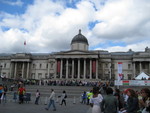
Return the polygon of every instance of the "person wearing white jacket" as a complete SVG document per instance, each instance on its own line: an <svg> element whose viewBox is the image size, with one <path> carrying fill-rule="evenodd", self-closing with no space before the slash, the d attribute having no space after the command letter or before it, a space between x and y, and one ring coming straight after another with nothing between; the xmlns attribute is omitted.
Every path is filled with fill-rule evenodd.
<svg viewBox="0 0 150 113"><path fill-rule="evenodd" d="M53 107L53 111L56 111L55 100L55 95L56 97L54 90L55 89L51 89L51 94L49 98L49 103L47 108L44 109L48 110L49 110L49 109L52 103Z"/></svg>

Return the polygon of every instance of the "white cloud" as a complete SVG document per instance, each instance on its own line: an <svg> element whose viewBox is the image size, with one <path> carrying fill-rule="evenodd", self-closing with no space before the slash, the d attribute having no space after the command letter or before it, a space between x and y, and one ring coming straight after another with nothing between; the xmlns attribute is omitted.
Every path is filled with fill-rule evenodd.
<svg viewBox="0 0 150 113"><path fill-rule="evenodd" d="M22 6L23 4L24 3L20 0L15 1L17 2L9 1L6 0L1 2L5 3L9 5L16 6Z"/></svg>
<svg viewBox="0 0 150 113"><path fill-rule="evenodd" d="M133 51L144 51L147 46L148 44L149 46L150 41L145 41L143 42L139 43L141 42L137 43L128 45L126 47L116 46L110 47L103 49L105 48L97 48L97 50L100 50L98 49L103 50L101 49L109 51L110 52L126 52L130 50L131 49Z"/></svg>
<svg viewBox="0 0 150 113"><path fill-rule="evenodd" d="M149 15L148 10L150 10L150 5L144 0L115 0L115 3L114 1L108 2L109 3L105 5L102 10L98 11L96 16L99 21L100 19L102 22L96 25L95 29L94 27L94 33L99 36L110 39L115 39L117 40L121 38L123 39L127 37L131 37L135 36L136 38L136 39L144 36L147 35L147 32L141 32L143 28L146 24L150 22L149 17L150 19L150 13ZM149 25L148 27L150 27Z"/></svg>
<svg viewBox="0 0 150 113"><path fill-rule="evenodd" d="M49 0L35 0L33 4L28 6L24 14L19 15L15 15L4 13L2 13L2 18L0 21L0 26L9 27L11 28L6 31L0 29L0 37L1 46L0 50L4 52L18 52L23 51L23 43L25 39L27 42L27 48L29 52L46 52L66 50L70 49L70 44L73 37L78 34L78 30L81 29L84 36L86 36L89 42L89 47L97 49L104 49L110 51L127 51L130 49L137 50L142 50L148 45L150 34L149 30L150 26L150 15L148 11L150 10L150 4L145 0L108 0L106 3L105 0L83 0L77 3L75 9L71 8L67 8L64 4L63 1L59 2L53 2ZM116 45L109 45L101 48L96 45L104 44L108 44L107 41L117 42L121 42L127 44L126 46ZM100 22L91 30L88 29L88 23L96 20ZM12 42L12 44L9 43Z"/></svg>

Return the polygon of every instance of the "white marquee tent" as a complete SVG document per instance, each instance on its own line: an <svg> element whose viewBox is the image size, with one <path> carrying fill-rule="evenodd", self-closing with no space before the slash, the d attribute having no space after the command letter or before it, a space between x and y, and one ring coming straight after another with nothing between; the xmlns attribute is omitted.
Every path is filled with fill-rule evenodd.
<svg viewBox="0 0 150 113"><path fill-rule="evenodd" d="M141 80L142 78L146 79L144 78L148 79L150 77L148 75L143 72L142 72L134 79L140 79Z"/></svg>

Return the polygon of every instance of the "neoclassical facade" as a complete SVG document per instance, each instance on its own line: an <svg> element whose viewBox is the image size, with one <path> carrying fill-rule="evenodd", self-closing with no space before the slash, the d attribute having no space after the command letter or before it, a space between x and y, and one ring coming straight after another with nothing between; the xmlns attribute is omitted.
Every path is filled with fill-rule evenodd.
<svg viewBox="0 0 150 113"><path fill-rule="evenodd" d="M89 44L87 38L83 35L81 34L81 30L79 30L79 33L75 36L73 38L71 42L71 50L67 51L64 51L46 54L42 53L36 54L38 53L27 53L5 54L0 53L0 74L7 77L8 78L13 78L18 79L16 78L31 79L39 79L37 80L45 79L50 80L48 79L57 80L75 80L73 79L80 80L106 80L113 79L111 80L117 79L118 75L118 62L122 62L122 73L124 77L124 79L129 79L129 80L137 76L140 72L144 72L149 75L150 73L150 48L146 47L145 51L135 52L130 49L129 51L125 52L110 52L102 50L89 50Z"/></svg>

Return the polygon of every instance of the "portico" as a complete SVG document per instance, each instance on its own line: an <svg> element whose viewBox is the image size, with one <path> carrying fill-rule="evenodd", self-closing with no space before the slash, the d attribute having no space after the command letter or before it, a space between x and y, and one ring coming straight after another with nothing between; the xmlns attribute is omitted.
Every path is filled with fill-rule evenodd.
<svg viewBox="0 0 150 113"><path fill-rule="evenodd" d="M92 58L94 59L90 58L91 59L87 58L73 58L73 59L71 58L67 59L69 58L65 58L61 59L57 59L57 76L58 74L57 78L63 79L61 78L69 79L67 78L72 79L94 79L98 78L98 59Z"/></svg>

